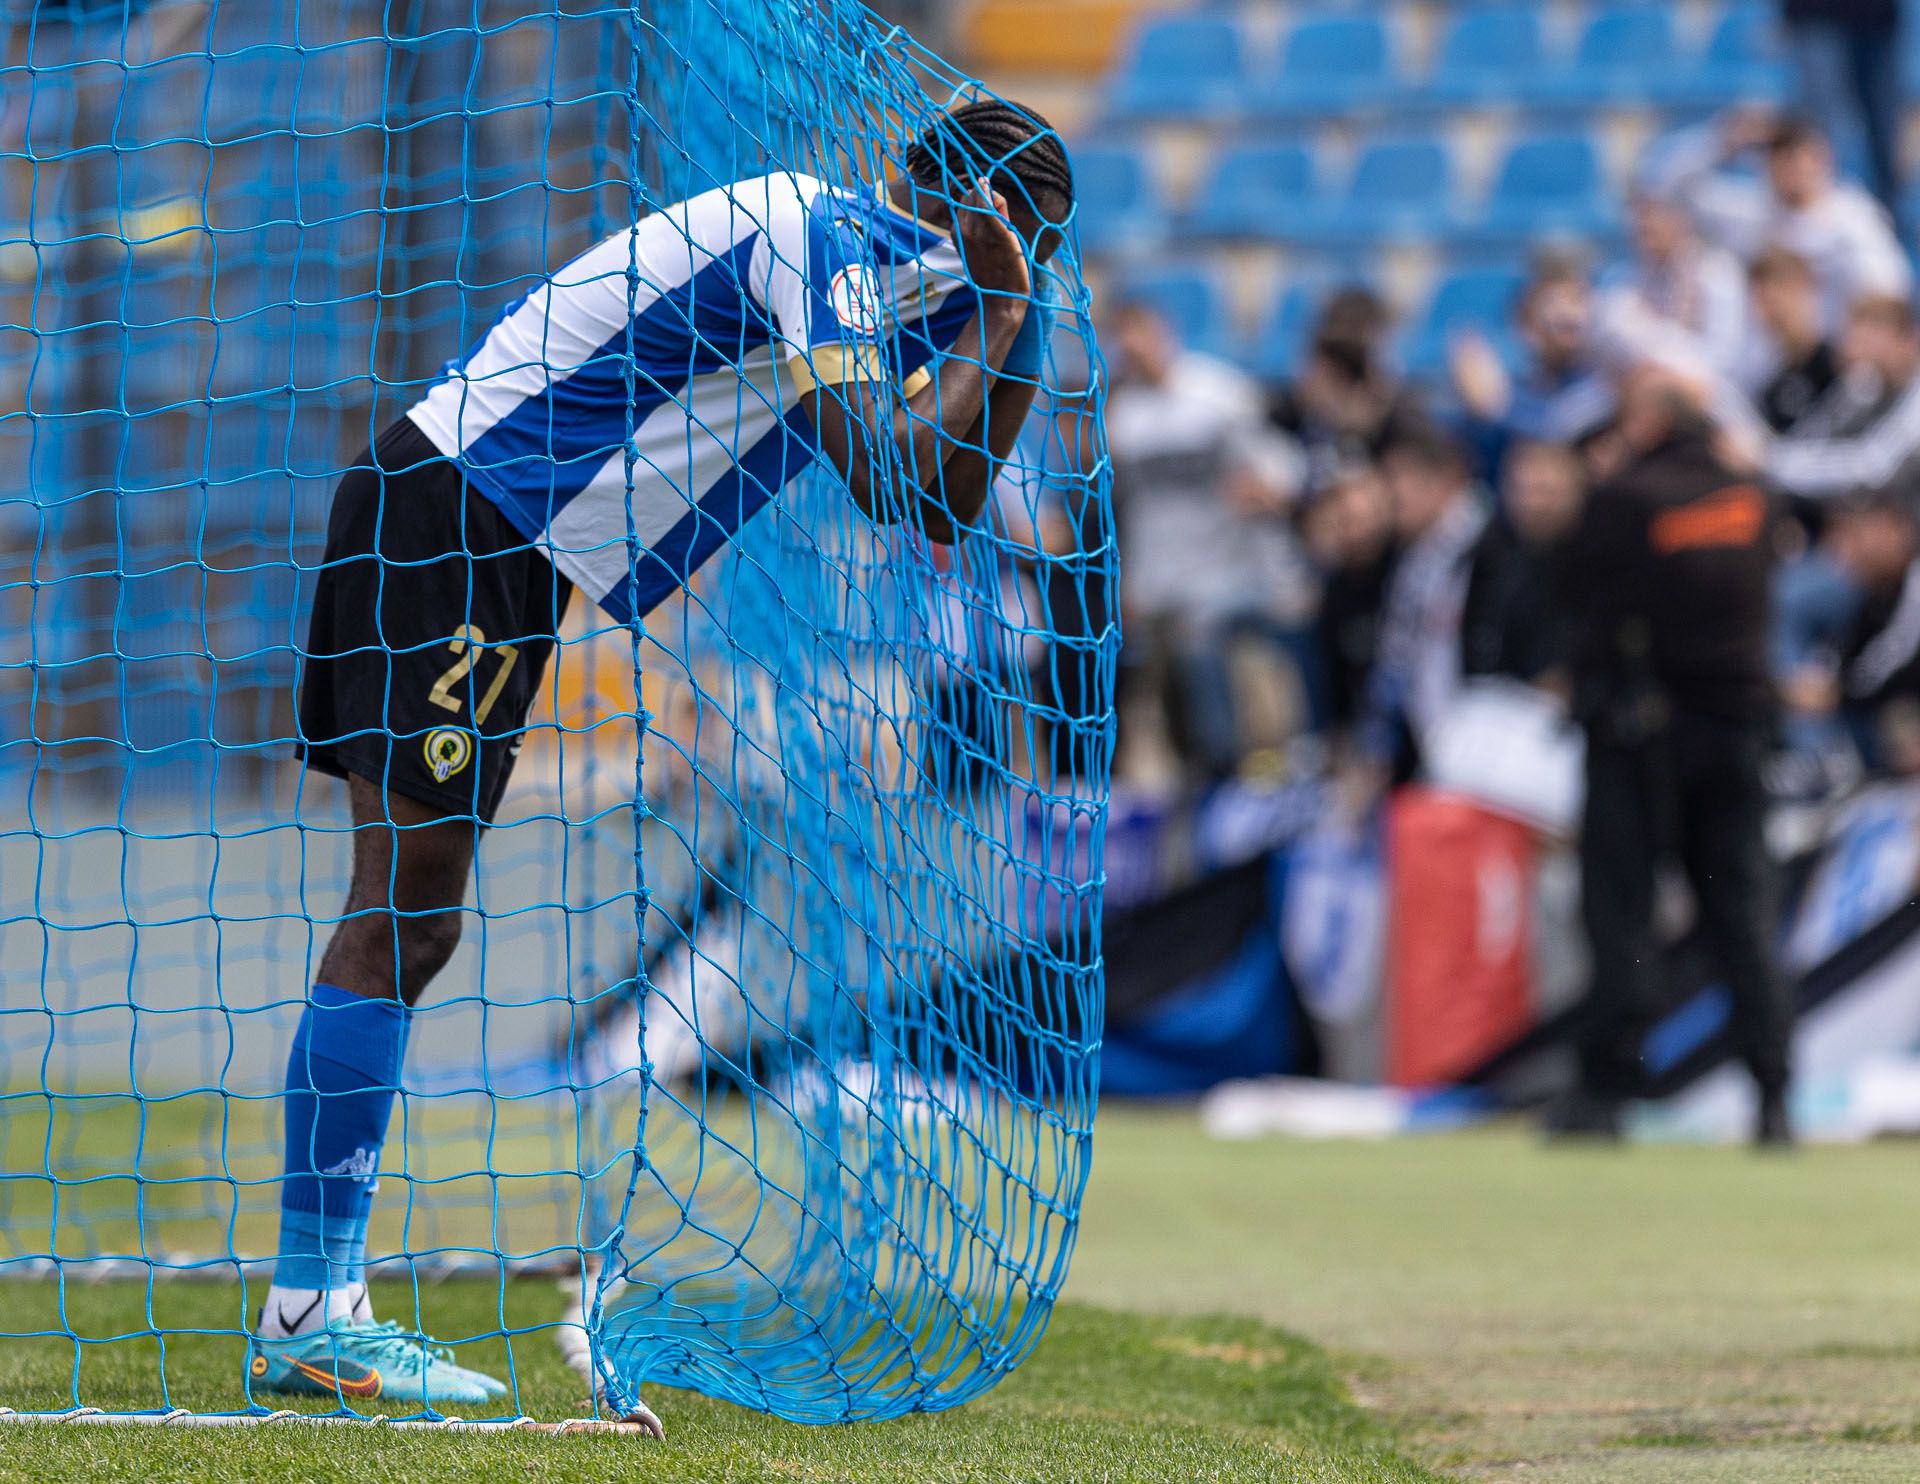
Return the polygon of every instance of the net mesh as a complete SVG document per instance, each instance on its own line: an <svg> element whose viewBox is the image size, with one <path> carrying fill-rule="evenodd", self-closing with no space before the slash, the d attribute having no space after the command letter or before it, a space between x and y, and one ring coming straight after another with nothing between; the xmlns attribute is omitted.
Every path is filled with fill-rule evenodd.
<svg viewBox="0 0 1920 1484"><path fill-rule="evenodd" d="M78 1277L145 1284L148 1337L170 1338L162 1281L193 1275L232 1286L231 1325L184 1330L240 1342L271 1270L285 1048L345 896L351 837L342 788L295 766L295 688L337 478L495 316L593 243L691 194L776 168L871 192L940 109L981 89L848 0L709 0L658 9L582 1L11 3L0 76L0 824L0 1272L44 1288L46 1303L0 1303L0 1339L49 1346L72 1362L38 1408L175 1406L165 1365L105 1367L124 1334L88 1333L69 1304ZM838 476L803 473L670 599L630 624L576 599L534 707L511 788L478 853L459 952L418 1007L368 1252L385 1273L468 1272L503 1289L526 1267L573 1274L610 1402L662 1380L808 1421L872 1418L955 1404L1000 1378L1037 1339L1063 1278L1089 1161L1099 1015L1098 902L1115 639L1107 602L1112 545L1097 416L1099 368L1070 247L1047 265L1065 300L1032 415L974 533L950 549L859 514ZM549 1342L552 1323L506 1320L491 1338ZM244 1390L235 1360L232 1411L279 1405ZM414 1323L430 1324L433 1296L416 1283Z"/></svg>

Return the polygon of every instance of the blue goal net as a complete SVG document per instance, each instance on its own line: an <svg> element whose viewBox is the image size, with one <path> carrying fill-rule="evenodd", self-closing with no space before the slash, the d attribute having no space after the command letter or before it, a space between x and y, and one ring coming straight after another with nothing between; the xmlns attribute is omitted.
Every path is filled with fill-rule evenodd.
<svg viewBox="0 0 1920 1484"><path fill-rule="evenodd" d="M746 349L793 338L740 284L655 280L634 224L675 222L694 252L694 202L748 180L805 178L839 201L876 201L954 107L993 96L853 1L367 0L5 0L0 99L0 1345L0 1411L263 1415L276 1408L409 1414L342 1394L291 1403L247 1385L248 1336L274 1270L290 1045L330 940L367 911L346 906L357 832L343 784L295 761L312 736L313 608L338 560L341 480L430 388L469 375L493 329L611 242L626 336L582 370L545 347L526 358L552 388L595 381L594 479L625 520L569 545L553 500L523 544L583 587L551 633L487 641L473 607L430 636L440 701L484 720L525 651L555 641L510 736L403 722L392 695L371 695L381 745L475 781L472 748L497 742L511 755L499 808L452 813L474 849L458 949L414 1008L365 1251L383 1312L506 1380L491 1416L543 1411L537 1379L570 1357L617 1413L650 1384L691 1388L802 1421L863 1420L955 1405L1001 1379L1037 1340L1064 1279L1089 1163L1101 1006L1099 907L1116 644L1100 367L1072 242L1029 270L1053 333L1017 375L971 321L941 330L933 257L875 266L866 218L829 223L856 255L816 300L875 341L880 392L829 373L830 342L794 345L798 368L764 370ZM918 467L916 434L970 357L980 380L1032 400L1008 449L988 449L988 411L957 442L986 498L943 535L901 490L942 502L951 465ZM865 430L852 472L817 459L786 374ZM670 301L691 350L687 378L668 382L635 344L646 306ZM912 192L931 222L964 211L972 181L944 166ZM774 472L739 445L761 411L797 439ZM737 508L719 519L701 471L718 458ZM418 573L381 554L382 580L405 602ZM463 1290L485 1325L435 1320ZM648 535L663 498L692 524ZM208 1387L179 1357L205 1355L227 1384ZM419 915L389 892L383 923Z"/></svg>

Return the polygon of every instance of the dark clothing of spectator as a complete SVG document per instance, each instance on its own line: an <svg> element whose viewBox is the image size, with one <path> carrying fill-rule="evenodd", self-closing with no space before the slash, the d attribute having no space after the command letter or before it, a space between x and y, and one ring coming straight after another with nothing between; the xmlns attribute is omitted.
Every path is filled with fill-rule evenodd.
<svg viewBox="0 0 1920 1484"><path fill-rule="evenodd" d="M1913 566L1897 584L1863 592L1851 627L1839 650L1846 700L1854 706L1874 708L1896 697L1920 697L1920 564Z"/></svg>
<svg viewBox="0 0 1920 1484"><path fill-rule="evenodd" d="M1658 733L1630 746L1588 733L1584 830L1581 847L1583 920L1592 948L1592 981L1579 1036L1581 1078L1590 1093L1612 1101L1643 1092L1642 1057L1647 1035L1665 1009L1662 961L1655 927L1654 896L1661 862L1677 856L1694 891L1699 921L1732 998L1731 1027L1738 1051L1763 1094L1779 1094L1788 1080L1792 1016L1791 993L1773 958L1771 943L1778 912L1776 875L1763 836L1767 800L1761 770L1769 739L1768 725L1675 710Z"/></svg>
<svg viewBox="0 0 1920 1484"><path fill-rule="evenodd" d="M1548 442L1580 447L1610 425L1617 407L1613 378L1599 365L1583 363L1553 372L1534 364L1515 377L1512 402L1503 416L1491 420L1466 412L1459 416L1454 430L1471 455L1476 473L1487 483L1496 483L1511 447L1518 442Z"/></svg>
<svg viewBox="0 0 1920 1484"><path fill-rule="evenodd" d="M1570 638L1564 615L1555 595L1553 567L1546 554L1526 544L1502 518L1488 524L1471 558L1461 624L1461 673L1463 677L1504 677L1532 684L1566 663Z"/></svg>
<svg viewBox="0 0 1920 1484"><path fill-rule="evenodd" d="M1777 434L1787 434L1817 405L1827 398L1840 375L1832 343L1822 341L1810 354L1798 361L1782 366L1758 394L1758 408L1770 429Z"/></svg>
<svg viewBox="0 0 1920 1484"><path fill-rule="evenodd" d="M1473 486L1461 486L1444 510L1423 532L1406 543L1388 581L1381 616L1376 661L1369 679L1356 739L1360 755L1385 768L1395 783L1408 781L1419 772L1428 735L1445 715L1459 687L1461 626L1471 558L1490 519L1489 502Z"/></svg>
<svg viewBox="0 0 1920 1484"><path fill-rule="evenodd" d="M1345 731L1359 718L1368 689L1368 679L1376 658L1381 617L1387 588L1396 560L1396 552L1388 546L1370 563L1337 569L1325 577L1316 625L1320 643L1327 720L1332 727Z"/></svg>
<svg viewBox="0 0 1920 1484"><path fill-rule="evenodd" d="M1913 474L1920 465L1920 372L1899 385L1867 375L1842 377L1796 425L1791 434L1777 439L1767 457L1767 471L1777 487L1791 494L1812 499L1828 498L1864 489L1884 489Z"/></svg>
<svg viewBox="0 0 1920 1484"><path fill-rule="evenodd" d="M1587 796L1582 846L1583 914L1593 953L1593 979L1580 1034L1581 1071L1588 1093L1609 1101L1642 1092L1642 1053L1647 1032L1664 1006L1653 897L1659 861L1676 857L1690 878L1704 931L1732 996L1734 1037L1762 1093L1776 1096L1786 1084L1791 1014L1786 985L1772 957L1778 892L1762 836L1766 799L1761 770L1771 731L1772 692L1768 660L1772 543L1769 502L1755 481L1722 462L1705 430L1687 430L1640 458L1593 494L1563 557L1561 590L1573 616L1574 711L1587 731Z"/></svg>
<svg viewBox="0 0 1920 1484"><path fill-rule="evenodd" d="M1561 601L1573 616L1572 659L1576 715L1591 725L1652 693L1696 713L1734 721L1761 720L1771 714L1773 694L1768 652L1772 579L1771 510L1755 480L1728 468L1704 430L1679 433L1594 492L1560 558Z"/></svg>
<svg viewBox="0 0 1920 1484"><path fill-rule="evenodd" d="M1323 483L1345 467L1374 462L1402 426L1425 417L1418 396L1403 387L1383 392L1378 421L1372 427L1360 430L1336 424L1321 413L1295 383L1287 383L1271 389L1267 402L1268 420L1275 429L1288 435L1299 445L1307 460L1307 484L1310 489Z"/></svg>
<svg viewBox="0 0 1920 1484"><path fill-rule="evenodd" d="M1790 26L1812 21L1824 21L1863 31L1889 32L1897 28L1900 18L1900 0L1782 0L1783 17Z"/></svg>
<svg viewBox="0 0 1920 1484"><path fill-rule="evenodd" d="M1866 147L1867 186L1895 220L1903 227L1898 152L1904 104L1900 0L1784 0L1782 11L1788 34L1788 48L1797 72L1800 104L1818 121L1829 138L1843 138L1847 126L1856 120Z"/></svg>
<svg viewBox="0 0 1920 1484"><path fill-rule="evenodd" d="M1843 713L1866 765L1877 770L1898 765L1886 755L1886 719L1920 706L1920 561L1911 564L1900 581L1861 592L1852 622L1838 646Z"/></svg>

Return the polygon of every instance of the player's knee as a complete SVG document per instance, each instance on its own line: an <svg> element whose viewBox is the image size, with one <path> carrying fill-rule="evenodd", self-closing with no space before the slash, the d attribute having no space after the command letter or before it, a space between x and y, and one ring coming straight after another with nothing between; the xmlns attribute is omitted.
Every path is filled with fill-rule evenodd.
<svg viewBox="0 0 1920 1484"><path fill-rule="evenodd" d="M399 918L396 923L398 958L396 978L398 997L408 1004L415 1002L435 977L444 969L458 947L462 933L461 914L457 911L443 911L421 916Z"/></svg>

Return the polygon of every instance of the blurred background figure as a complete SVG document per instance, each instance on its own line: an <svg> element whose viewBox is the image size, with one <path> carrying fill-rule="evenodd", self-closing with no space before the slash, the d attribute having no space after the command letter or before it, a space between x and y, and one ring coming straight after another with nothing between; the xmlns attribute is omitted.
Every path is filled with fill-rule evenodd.
<svg viewBox="0 0 1920 1484"><path fill-rule="evenodd" d="M1862 492L1837 503L1828 522L1824 552L1848 584L1845 603L1835 615L1832 649L1809 654L1784 682L1789 703L1805 716L1838 718L1868 767L1896 774L1920 773L1920 566L1913 493L1909 490Z"/></svg>
<svg viewBox="0 0 1920 1484"><path fill-rule="evenodd" d="M1920 334L1908 300L1871 295L1857 302L1830 368L1818 346L1803 357L1799 374L1788 368L1761 395L1771 421L1793 416L1766 456L1767 471L1787 502L1802 550L1790 551L1776 587L1775 664L1782 681L1787 749L1774 774L1777 793L1806 800L1833 796L1858 780L1857 740L1836 724L1833 665L1846 650L1869 591L1885 577L1874 552L1884 549L1889 532L1874 497L1888 494L1898 503L1911 488L1920 454ZM1774 289L1785 321L1799 319L1802 342L1807 344L1804 293L1789 262ZM1846 497L1869 508L1835 511L1832 503ZM1801 401L1824 379L1827 384L1802 408Z"/></svg>
<svg viewBox="0 0 1920 1484"><path fill-rule="evenodd" d="M1505 678L1554 690L1565 690L1569 637L1564 614L1553 590L1555 562L1580 517L1585 499L1585 473L1577 454L1562 444L1519 441L1508 448L1502 472L1499 506L1472 551L1462 620L1461 667L1463 676Z"/></svg>
<svg viewBox="0 0 1920 1484"><path fill-rule="evenodd" d="M1662 1004L1655 902L1662 864L1675 859L1686 872L1699 920L1732 996L1734 1039L1758 1089L1755 1141L1775 1146L1792 1140L1786 1110L1791 1004L1775 958L1776 886L1762 831L1767 802L1761 767L1769 743L1774 694L1766 644L1774 553L1769 499L1751 474L1725 461L1697 390L1662 372L1647 370L1626 383L1618 429L1630 460L1614 479L1595 490L1563 555L1563 590L1573 621L1573 709L1587 735L1586 800L1582 839L1583 909L1594 968L1579 1041L1580 1085L1550 1114L1549 1129L1558 1135L1619 1137L1622 1105L1645 1088L1644 1045Z"/></svg>
<svg viewBox="0 0 1920 1484"><path fill-rule="evenodd" d="M1110 318L1103 340L1114 369L1114 389L1107 407L1107 436L1115 474L1116 521L1122 552L1121 600L1128 652L1125 662L1132 686L1163 697L1165 722L1179 757L1208 779L1234 774L1244 753L1229 648L1246 639L1294 660L1311 652L1312 577L1287 515L1304 482L1305 463L1297 445L1269 426L1257 384L1231 364L1183 347L1168 317L1143 299L1124 302Z"/></svg>
<svg viewBox="0 0 1920 1484"><path fill-rule="evenodd" d="M1385 485L1373 463L1360 461L1333 469L1312 496L1302 515L1306 547L1321 572L1322 590L1317 626L1324 699L1324 722L1337 738L1346 738L1359 718L1378 647L1380 616L1399 549Z"/></svg>
<svg viewBox="0 0 1920 1484"><path fill-rule="evenodd" d="M1815 499L1863 488L1881 488L1911 474L1920 449L1920 331L1911 302L1904 296L1874 295L1861 298L1850 310L1841 347L1839 379L1773 447L1766 463L1769 476L1792 495Z"/></svg>
<svg viewBox="0 0 1920 1484"><path fill-rule="evenodd" d="M1747 269L1756 344L1751 348L1752 376L1758 413L1774 433L1789 433L1828 393L1840 375L1835 343L1824 322L1816 279L1808 261L1784 247L1771 247L1756 255Z"/></svg>
<svg viewBox="0 0 1920 1484"><path fill-rule="evenodd" d="M1902 221L1899 164L1901 125L1906 93L1902 72L1902 21L1900 0L1782 0L1781 8L1802 105L1833 140L1855 130L1865 146L1866 184L1896 223Z"/></svg>
<svg viewBox="0 0 1920 1484"><path fill-rule="evenodd" d="M1276 388L1269 401L1270 421L1299 445L1309 460L1310 479L1317 484L1331 478L1338 468L1377 457L1397 426L1420 413L1418 399L1398 373L1386 341L1394 323L1379 295L1362 286L1336 291L1320 314L1299 377Z"/></svg>
<svg viewBox="0 0 1920 1484"><path fill-rule="evenodd" d="M1769 247L1784 247L1807 261L1820 288L1824 328L1837 332L1855 301L1868 294L1906 296L1911 290L1911 266L1884 207L1867 190L1837 177L1831 143L1820 127L1806 118L1751 107L1733 111L1718 122L1683 131L1663 149L1649 177L1651 186L1668 199L1686 203L1702 236L1750 262ZM1764 178L1757 180L1734 168L1756 152L1761 158Z"/></svg>
<svg viewBox="0 0 1920 1484"><path fill-rule="evenodd" d="M1375 662L1359 727L1356 785L1363 793L1375 792L1386 780L1405 781L1418 773L1425 736L1446 710L1462 678L1461 634L1475 552L1490 519L1489 502L1471 480L1467 454L1458 442L1436 424L1421 421L1403 426L1383 450L1381 465L1399 555L1385 590Z"/></svg>
<svg viewBox="0 0 1920 1484"><path fill-rule="evenodd" d="M1485 470L1499 470L1509 444L1516 439L1577 443L1601 429L1612 416L1614 389L1593 349L1594 307L1590 275L1577 259L1560 252L1540 255L1515 307L1516 325L1526 358L1517 376L1511 373L1487 336L1475 332L1459 336L1449 353L1452 385L1466 419L1466 434Z"/></svg>
<svg viewBox="0 0 1920 1484"><path fill-rule="evenodd" d="M1708 363L1722 376L1737 376L1751 352L1748 289L1742 263L1724 247L1701 240L1683 203L1641 188L1630 203L1632 258L1610 284L1611 293L1627 297L1639 310L1695 342Z"/></svg>

